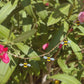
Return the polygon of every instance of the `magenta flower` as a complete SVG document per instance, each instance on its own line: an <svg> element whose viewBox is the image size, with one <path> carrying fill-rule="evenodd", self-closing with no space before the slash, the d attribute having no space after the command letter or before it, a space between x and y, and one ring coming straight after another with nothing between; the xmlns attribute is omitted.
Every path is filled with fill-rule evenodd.
<svg viewBox="0 0 84 84"><path fill-rule="evenodd" d="M2 59L3 62L7 64L7 62L8 64L10 60L7 53L4 53Z"/></svg>
<svg viewBox="0 0 84 84"><path fill-rule="evenodd" d="M49 2L48 2L44 4L46 5L44 6L49 6Z"/></svg>
<svg viewBox="0 0 84 84"><path fill-rule="evenodd" d="M64 44L60 44L59 47L61 49L63 45Z"/></svg>
<svg viewBox="0 0 84 84"><path fill-rule="evenodd" d="M84 12L80 12L78 16L78 21L79 19L80 23L84 23Z"/></svg>
<svg viewBox="0 0 84 84"><path fill-rule="evenodd" d="M0 54L3 52L4 46L2 45L0 45Z"/></svg>
<svg viewBox="0 0 84 84"><path fill-rule="evenodd" d="M8 49L7 46L5 49L3 45L0 45L0 58L3 62L7 64L7 62L8 64L10 60L7 53Z"/></svg>
<svg viewBox="0 0 84 84"><path fill-rule="evenodd" d="M46 50L47 47L48 49L49 43L45 43L42 47L43 50Z"/></svg>

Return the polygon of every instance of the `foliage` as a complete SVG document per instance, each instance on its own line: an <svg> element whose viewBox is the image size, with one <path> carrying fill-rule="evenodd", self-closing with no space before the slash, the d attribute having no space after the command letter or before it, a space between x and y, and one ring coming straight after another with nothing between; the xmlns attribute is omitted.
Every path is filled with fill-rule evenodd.
<svg viewBox="0 0 84 84"><path fill-rule="evenodd" d="M84 51L83 53L84 41L83 37L84 35L84 24L77 25L74 21L76 21L78 17L79 12L83 10L83 0L1 0L0 3L0 44L1 44L8 47L8 55L10 58L10 63L6 64L4 64L1 60L0 63L0 84L49 84L54 84L54 80L58 80L62 82L59 84L83 84L84 72L84 57L83 59ZM60 41L64 41L62 40L68 40L72 41L66 46L63 45L61 50L59 47ZM44 59L43 58L44 55L52 57L56 60L53 63L52 61L48 62ZM24 63L25 62L31 64L31 67L24 68L19 66L20 63ZM49 42L49 46L46 50L42 50L42 45L46 43ZM68 31L72 28L73 28L73 32ZM44 4L49 3L48 7ZM27 58L26 60L24 59Z"/></svg>

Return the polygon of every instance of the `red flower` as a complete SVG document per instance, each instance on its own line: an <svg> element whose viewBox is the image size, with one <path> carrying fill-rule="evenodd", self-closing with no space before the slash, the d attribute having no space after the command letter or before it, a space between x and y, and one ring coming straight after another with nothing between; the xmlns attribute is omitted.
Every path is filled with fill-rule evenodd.
<svg viewBox="0 0 84 84"><path fill-rule="evenodd" d="M2 57L2 61L7 64L7 62L8 64L10 60L7 53L4 53Z"/></svg>
<svg viewBox="0 0 84 84"><path fill-rule="evenodd" d="M5 49L3 45L0 45L0 58L3 62L7 64L7 62L8 64L10 60L7 53L8 49L7 46Z"/></svg>
<svg viewBox="0 0 84 84"><path fill-rule="evenodd" d="M49 2L48 2L44 4L46 5L44 6L49 6Z"/></svg>
<svg viewBox="0 0 84 84"><path fill-rule="evenodd" d="M63 45L64 44L60 44L59 47L61 49Z"/></svg>

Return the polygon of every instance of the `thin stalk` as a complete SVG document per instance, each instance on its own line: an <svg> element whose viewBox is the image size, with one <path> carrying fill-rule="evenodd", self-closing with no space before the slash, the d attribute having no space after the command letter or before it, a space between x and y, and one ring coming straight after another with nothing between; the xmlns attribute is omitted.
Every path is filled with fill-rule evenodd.
<svg viewBox="0 0 84 84"><path fill-rule="evenodd" d="M32 74L29 74L30 82L30 84L34 84L33 79L33 78Z"/></svg>

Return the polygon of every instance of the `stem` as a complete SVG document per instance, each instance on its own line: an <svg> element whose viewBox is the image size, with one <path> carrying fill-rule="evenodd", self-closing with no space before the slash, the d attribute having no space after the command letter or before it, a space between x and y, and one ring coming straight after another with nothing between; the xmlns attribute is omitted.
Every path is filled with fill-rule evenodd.
<svg viewBox="0 0 84 84"><path fill-rule="evenodd" d="M43 72L42 83L40 84L44 84L46 81L46 77L47 79L48 74L44 74Z"/></svg>
<svg viewBox="0 0 84 84"><path fill-rule="evenodd" d="M42 83L40 84L49 84L52 80L53 79L46 80L46 79L48 75L49 74L43 74L42 81Z"/></svg>
<svg viewBox="0 0 84 84"><path fill-rule="evenodd" d="M33 78L32 74L29 74L30 82L30 84L35 84L33 82Z"/></svg>

